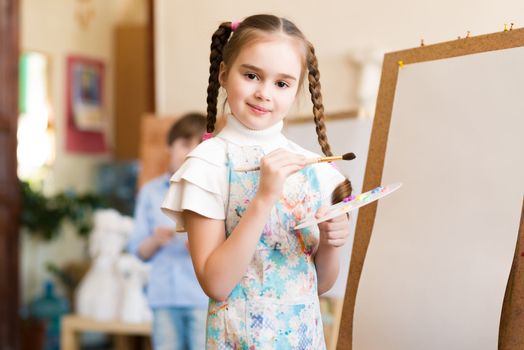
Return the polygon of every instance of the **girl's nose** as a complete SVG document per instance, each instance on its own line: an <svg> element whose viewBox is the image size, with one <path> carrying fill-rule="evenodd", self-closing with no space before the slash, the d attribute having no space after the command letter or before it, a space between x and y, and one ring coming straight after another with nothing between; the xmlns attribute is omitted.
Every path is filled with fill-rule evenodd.
<svg viewBox="0 0 524 350"><path fill-rule="evenodd" d="M265 101L269 101L270 99L270 95L268 90L269 88L265 85L267 84L260 84L258 88L255 93L255 97L260 100Z"/></svg>

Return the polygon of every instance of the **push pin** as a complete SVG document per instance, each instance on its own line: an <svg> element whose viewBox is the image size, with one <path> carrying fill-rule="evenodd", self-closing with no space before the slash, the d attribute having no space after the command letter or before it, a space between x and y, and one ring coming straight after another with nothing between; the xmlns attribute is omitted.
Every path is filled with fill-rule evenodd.
<svg viewBox="0 0 524 350"><path fill-rule="evenodd" d="M424 39L421 39L420 46L423 47L425 46Z"/></svg>
<svg viewBox="0 0 524 350"><path fill-rule="evenodd" d="M398 61L399 68L402 68L400 69L404 68L404 62L401 60Z"/></svg>
<svg viewBox="0 0 524 350"><path fill-rule="evenodd" d="M470 37L470 31L467 31L466 38L466 39Z"/></svg>
<svg viewBox="0 0 524 350"><path fill-rule="evenodd" d="M510 31L513 30L514 23L510 23L510 28L509 29Z"/></svg>
<svg viewBox="0 0 524 350"><path fill-rule="evenodd" d="M508 27L507 24L504 24L504 32L507 32L508 31Z"/></svg>

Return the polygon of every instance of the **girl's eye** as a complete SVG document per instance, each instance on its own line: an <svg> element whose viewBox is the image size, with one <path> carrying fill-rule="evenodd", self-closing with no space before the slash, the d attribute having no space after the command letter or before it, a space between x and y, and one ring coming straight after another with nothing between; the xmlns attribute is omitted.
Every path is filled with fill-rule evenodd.
<svg viewBox="0 0 524 350"><path fill-rule="evenodd" d="M245 75L248 79L253 80L258 79L257 75L254 73L246 73Z"/></svg>
<svg viewBox="0 0 524 350"><path fill-rule="evenodd" d="M275 84L280 88L285 88L289 87L289 84L284 81L280 81Z"/></svg>

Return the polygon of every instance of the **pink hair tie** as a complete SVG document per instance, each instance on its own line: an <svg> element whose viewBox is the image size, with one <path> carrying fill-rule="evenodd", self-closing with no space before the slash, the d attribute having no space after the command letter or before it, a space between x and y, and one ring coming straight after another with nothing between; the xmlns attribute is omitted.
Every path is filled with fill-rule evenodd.
<svg viewBox="0 0 524 350"><path fill-rule="evenodd" d="M233 21L231 23L231 29L232 31L236 31L236 30L240 24L241 22L237 20Z"/></svg>
<svg viewBox="0 0 524 350"><path fill-rule="evenodd" d="M204 133L202 137L202 141L208 140L209 139L213 137L213 134L209 132L205 132L207 133Z"/></svg>

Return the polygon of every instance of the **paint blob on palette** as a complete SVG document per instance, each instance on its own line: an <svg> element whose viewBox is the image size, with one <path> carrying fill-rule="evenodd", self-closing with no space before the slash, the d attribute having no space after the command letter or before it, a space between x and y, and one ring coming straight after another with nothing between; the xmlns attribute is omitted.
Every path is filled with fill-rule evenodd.
<svg viewBox="0 0 524 350"><path fill-rule="evenodd" d="M384 187L380 186L372 190L356 196L351 196L344 199L343 201L331 206L323 217L317 219L315 218L309 218L299 223L293 229L300 229L320 223L354 210L371 203L392 193L401 187L402 183L394 183Z"/></svg>

